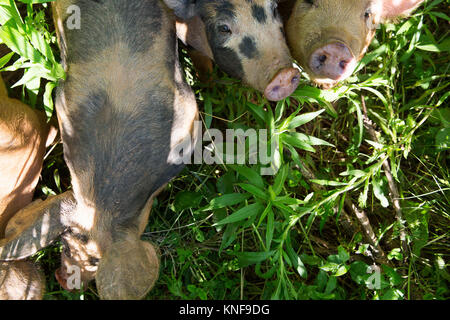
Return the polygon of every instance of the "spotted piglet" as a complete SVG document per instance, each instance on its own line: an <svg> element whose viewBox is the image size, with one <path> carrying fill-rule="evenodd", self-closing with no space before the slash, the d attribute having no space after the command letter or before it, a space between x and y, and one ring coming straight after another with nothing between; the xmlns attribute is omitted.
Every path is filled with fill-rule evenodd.
<svg viewBox="0 0 450 320"><path fill-rule="evenodd" d="M285 98L292 94L299 84L300 76L298 69L294 68L292 59L286 43L282 22L277 10L277 1L267 0L199 0L195 1L177 0L163 0L173 10L178 18L177 33L180 39L214 61L218 67L229 75L242 80L248 85L262 92L268 100L277 101Z"/></svg>

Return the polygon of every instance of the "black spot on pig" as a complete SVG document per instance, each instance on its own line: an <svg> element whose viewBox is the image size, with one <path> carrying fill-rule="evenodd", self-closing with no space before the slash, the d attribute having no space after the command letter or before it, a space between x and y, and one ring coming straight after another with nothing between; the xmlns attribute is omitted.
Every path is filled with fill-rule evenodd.
<svg viewBox="0 0 450 320"><path fill-rule="evenodd" d="M246 58L251 59L252 59L258 56L258 50L257 50L255 41L253 37L245 36L241 42L239 46L240 51Z"/></svg>
<svg viewBox="0 0 450 320"><path fill-rule="evenodd" d="M238 55L233 49L226 47L226 43L228 39L228 37L219 32L217 28L215 19L208 19L205 24L206 26L206 32L208 39L209 44L211 48L215 61L220 68L229 75L236 78L243 79L244 75L243 67Z"/></svg>
<svg viewBox="0 0 450 320"><path fill-rule="evenodd" d="M240 79L244 79L244 73L242 64L240 59L235 51L229 48L223 47L217 47L212 49L215 59L215 61L224 72L233 77Z"/></svg>
<svg viewBox="0 0 450 320"><path fill-rule="evenodd" d="M119 13L121 21L119 24L123 28L125 28L125 33L121 33L127 35L126 42L128 43L131 52L143 53L149 50L152 44L152 40L157 37L161 30L161 16L163 15L162 10L159 6L155 6L153 2L149 1L131 1L115 0L117 9L113 11ZM142 32L142 30L147 30L147 32Z"/></svg>
<svg viewBox="0 0 450 320"><path fill-rule="evenodd" d="M254 4L253 6L252 4L252 15L258 22L262 24L266 23L267 17L265 10L262 6Z"/></svg>

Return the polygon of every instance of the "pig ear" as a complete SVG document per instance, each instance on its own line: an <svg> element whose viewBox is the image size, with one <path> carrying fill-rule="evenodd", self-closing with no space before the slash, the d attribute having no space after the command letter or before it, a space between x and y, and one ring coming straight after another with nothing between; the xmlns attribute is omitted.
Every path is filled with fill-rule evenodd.
<svg viewBox="0 0 450 320"><path fill-rule="evenodd" d="M150 243L138 240L134 241L123 241L114 243L102 258L99 264L96 276L96 284L101 299L114 300L132 300L143 299L152 288L157 280L159 273L159 259L156 249Z"/></svg>
<svg viewBox="0 0 450 320"><path fill-rule="evenodd" d="M163 0L166 5L171 9L173 9L175 15L179 18L184 19L182 20L187 20L195 16L196 14L196 0Z"/></svg>
<svg viewBox="0 0 450 320"><path fill-rule="evenodd" d="M382 0L382 15L383 19L388 20L394 19L398 17L407 16L419 6L424 0Z"/></svg>
<svg viewBox="0 0 450 320"><path fill-rule="evenodd" d="M62 194L43 201L36 201L14 215L8 223L5 233L5 238L0 239L0 261L5 261L20 260L30 256L49 245L66 229L61 220L61 216L67 216L75 210L75 202L72 191L69 191Z"/></svg>
<svg viewBox="0 0 450 320"><path fill-rule="evenodd" d="M206 33L206 28L199 16L193 18L185 21L176 21L176 29L178 38L185 44L191 46L202 53L208 57L212 60L214 60L212 51L209 45Z"/></svg>

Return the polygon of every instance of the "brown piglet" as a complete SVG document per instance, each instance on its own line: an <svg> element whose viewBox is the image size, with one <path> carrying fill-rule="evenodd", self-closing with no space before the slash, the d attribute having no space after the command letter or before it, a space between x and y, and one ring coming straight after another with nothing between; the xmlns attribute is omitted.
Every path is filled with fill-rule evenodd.
<svg viewBox="0 0 450 320"><path fill-rule="evenodd" d="M45 113L34 110L17 99L9 98L3 81L0 75L0 240L8 237L13 228L15 217L20 210L28 206L32 200L35 189L39 179L46 149L53 141L57 132L56 128L47 123ZM44 279L39 270L34 264L28 261L0 262L0 300L11 299L40 299L43 293L44 285Z"/></svg>
<svg viewBox="0 0 450 320"><path fill-rule="evenodd" d="M353 72L357 64L363 57L375 34L376 28L382 23L408 15L424 1L422 0L288 0L280 4L284 18L288 45L294 58L308 74L313 82L323 88L330 88L349 77Z"/></svg>

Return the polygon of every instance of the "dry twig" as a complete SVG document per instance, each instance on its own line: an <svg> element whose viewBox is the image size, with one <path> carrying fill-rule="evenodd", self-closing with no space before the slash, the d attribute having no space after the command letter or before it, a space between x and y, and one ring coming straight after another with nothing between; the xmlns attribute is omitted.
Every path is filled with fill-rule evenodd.
<svg viewBox="0 0 450 320"><path fill-rule="evenodd" d="M393 177L388 159L386 159L383 163L384 172L387 179L388 180L389 196L393 204L394 209L397 221L398 221L401 227L400 232L400 236L401 244L405 259L406 259L408 250L406 239L406 230L404 226L402 215L402 210L400 204L400 197L397 186ZM368 130L371 137L374 142L379 142L377 136L376 132L370 119L369 119L367 110L363 94L361 97L364 123L365 126Z"/></svg>

